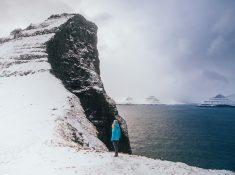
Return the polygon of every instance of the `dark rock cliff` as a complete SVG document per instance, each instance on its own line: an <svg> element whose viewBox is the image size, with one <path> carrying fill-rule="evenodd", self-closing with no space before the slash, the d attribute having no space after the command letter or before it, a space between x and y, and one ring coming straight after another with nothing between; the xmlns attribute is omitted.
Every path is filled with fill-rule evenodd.
<svg viewBox="0 0 235 175"><path fill-rule="evenodd" d="M77 14L61 26L59 28L55 35L47 44L48 60L52 67L52 73L61 80L66 88L77 96L78 96L88 119L95 125L99 133L98 135L99 139L105 143L109 150L113 150L112 144L110 140L111 134L111 125L114 119L114 113L117 111L115 103L108 97L105 91L100 77L99 60L97 46L97 26L93 23L87 20L81 15ZM120 151L126 153L131 153L131 150L128 135L123 133L120 142Z"/></svg>

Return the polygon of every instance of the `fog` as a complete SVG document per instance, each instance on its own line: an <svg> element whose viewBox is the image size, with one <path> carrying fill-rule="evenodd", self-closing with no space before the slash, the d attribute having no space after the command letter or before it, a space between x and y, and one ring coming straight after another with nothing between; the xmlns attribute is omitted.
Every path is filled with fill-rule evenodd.
<svg viewBox="0 0 235 175"><path fill-rule="evenodd" d="M146 97L150 95L155 95L162 103L188 103L201 101L206 99L219 93L226 95L235 94L235 17L235 1L231 0L199 0L195 1L181 0L149 0L145 1L135 0L54 0L43 0L39 1L31 0L0 0L0 37L7 36L14 28L26 28L31 22L36 23L46 19L52 14L65 12L70 13L79 13L98 25L98 45L101 63L101 74L107 93L117 101L121 101L128 96L133 97L136 101L141 102Z"/></svg>

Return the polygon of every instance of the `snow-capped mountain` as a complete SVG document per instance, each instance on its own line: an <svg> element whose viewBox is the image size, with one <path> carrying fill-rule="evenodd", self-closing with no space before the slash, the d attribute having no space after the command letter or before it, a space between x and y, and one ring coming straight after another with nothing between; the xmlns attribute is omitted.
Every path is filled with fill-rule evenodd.
<svg viewBox="0 0 235 175"><path fill-rule="evenodd" d="M154 104L155 105L156 104L160 104L160 101L154 96L150 96L145 99L146 104Z"/></svg>
<svg viewBox="0 0 235 175"><path fill-rule="evenodd" d="M83 109L77 96L65 89L61 81L50 73L51 66L48 62L48 55L46 51L46 43L55 35L55 31L59 30L59 26L75 15L63 15L52 17L42 23L28 27L24 30L19 30L7 38L1 39L0 50L0 115L0 137L1 141L0 152L0 161L1 163L0 174L19 174L27 171L20 166L29 166L33 164L37 165L39 162L43 162L45 155L50 155L51 147L63 147L82 148L106 151L107 147L97 138L97 131L94 125L87 120ZM14 172L11 172L14 165Z"/></svg>
<svg viewBox="0 0 235 175"><path fill-rule="evenodd" d="M92 112L93 118L89 120L95 125L98 130L98 136L106 145L110 149L112 149L110 138L110 128L116 108L115 103L106 95L100 76L98 52L96 45L97 43L97 29L96 25L88 21L80 15L66 14L60 15L53 15L41 24L32 24L24 30L18 29L14 30L8 38L1 39L1 49L0 54L2 67L0 76L3 77L29 76L41 73L51 72L59 78L67 89L78 97L79 97L86 116L89 116ZM123 152L130 152L130 148L128 136L122 140L123 148Z"/></svg>
<svg viewBox="0 0 235 175"><path fill-rule="evenodd" d="M233 106L235 103L229 98L224 96L224 95L219 94L214 97L210 98L209 99L205 101L201 104L198 106L210 107L225 106Z"/></svg>
<svg viewBox="0 0 235 175"><path fill-rule="evenodd" d="M99 175L112 174L206 174L235 174L228 171L205 170L188 166L184 164L150 159L142 157L121 154L119 158L115 158L107 151L112 148L110 142L110 129L113 118L113 114L116 109L114 102L106 95L99 73L99 65L98 52L96 46L97 40L96 35L97 27L80 15L72 14L63 14L59 15L53 15L42 23L29 25L26 29L15 29L9 37L0 39L0 163L0 175L67 175L78 174L82 175L89 174ZM128 134L123 134L121 146L123 152L130 152Z"/></svg>
<svg viewBox="0 0 235 175"><path fill-rule="evenodd" d="M232 94L226 97L230 100L231 100L233 105L235 106L235 94Z"/></svg>
<svg viewBox="0 0 235 175"><path fill-rule="evenodd" d="M78 115L85 119L86 117L81 106L78 98L74 95L65 90L61 82L50 73L51 67L50 63L48 63L48 55L46 51L46 44L55 34L55 32L59 30L59 26L75 15L64 14L59 16L52 16L42 23L35 25L31 25L23 30L17 29L17 32L14 31L10 37L3 39L0 46L1 70L0 74L1 78L1 93L3 93L1 97L1 107L6 115L17 112L13 115L19 120L23 120L27 116L32 119L38 115L33 113L19 115L18 112L24 112L28 110L33 110L30 112L38 111L39 109L43 112L48 111L47 115L41 115L40 120L49 120L48 114L53 116L57 111L60 111L60 116L54 117L55 123L59 125L57 129L65 131L64 129L58 129L61 127L65 127L68 133L63 133L63 135L69 142L77 144L74 140L80 140L84 146L92 147L92 140L96 140L102 148L105 148L101 142L96 137L97 132L94 126L88 121L84 120L85 123L81 122L76 122L79 118L75 117ZM79 132L75 132L77 127L81 127L85 129L89 130L90 135L84 138ZM14 127L14 130L24 128L24 126ZM89 137L95 137L95 139L87 140L85 139ZM85 126L74 126L78 124L78 123ZM26 133L21 135L26 137ZM90 128L86 126L90 124ZM40 109L40 107L46 107L44 108ZM70 136L66 134L73 134ZM7 117L9 122L9 117Z"/></svg>

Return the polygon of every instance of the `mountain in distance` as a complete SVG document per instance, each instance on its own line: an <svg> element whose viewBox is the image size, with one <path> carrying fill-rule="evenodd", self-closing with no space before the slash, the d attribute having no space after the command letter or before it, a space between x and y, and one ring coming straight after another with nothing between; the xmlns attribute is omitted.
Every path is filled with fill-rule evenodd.
<svg viewBox="0 0 235 175"><path fill-rule="evenodd" d="M215 96L210 98L207 100L206 100L197 106L206 107L231 107L235 106L235 104L233 100L231 99L235 96L234 95L228 96L227 97L221 94L219 94Z"/></svg>
<svg viewBox="0 0 235 175"><path fill-rule="evenodd" d="M122 101L121 100L118 104L133 105L141 105L145 104L147 105L149 104L154 105L161 104L160 101L161 100L159 100L154 96L149 96L144 99L138 100L140 99L134 99L133 97L129 96L127 97Z"/></svg>
<svg viewBox="0 0 235 175"><path fill-rule="evenodd" d="M150 104L155 105L160 104L160 101L154 96L150 96L145 99L146 104Z"/></svg>
<svg viewBox="0 0 235 175"><path fill-rule="evenodd" d="M235 103L235 94L232 94L226 97L233 102L234 105Z"/></svg>
<svg viewBox="0 0 235 175"><path fill-rule="evenodd" d="M129 96L129 97L126 98L126 104L130 104L129 105L134 103L134 99L133 98Z"/></svg>

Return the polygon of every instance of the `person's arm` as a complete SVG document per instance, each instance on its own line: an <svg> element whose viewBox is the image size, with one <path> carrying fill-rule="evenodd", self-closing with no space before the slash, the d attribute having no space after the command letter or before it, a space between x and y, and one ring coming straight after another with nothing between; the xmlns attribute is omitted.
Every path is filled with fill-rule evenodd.
<svg viewBox="0 0 235 175"><path fill-rule="evenodd" d="M114 127L114 120L112 124L112 130Z"/></svg>

